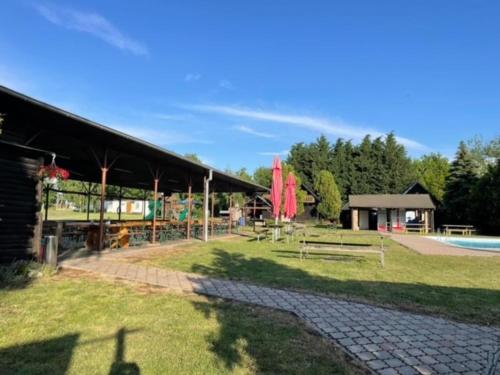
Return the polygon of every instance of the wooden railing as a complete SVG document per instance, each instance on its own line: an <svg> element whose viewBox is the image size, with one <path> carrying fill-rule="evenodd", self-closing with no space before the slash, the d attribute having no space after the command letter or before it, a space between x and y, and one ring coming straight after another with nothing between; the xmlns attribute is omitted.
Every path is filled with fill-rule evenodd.
<svg viewBox="0 0 500 375"><path fill-rule="evenodd" d="M153 230L153 221L136 221L109 222L105 224L104 248L124 248L144 245L152 242L161 244L187 238L187 222L164 221L158 220L156 224L156 231ZM43 227L43 236L52 235L57 236L60 251L70 250L85 249L94 250L98 248L99 234L99 227L98 223L79 221L70 222L62 221L45 221ZM229 234L229 224L225 221L219 220L215 220L209 226L209 233L212 237ZM203 233L203 227L201 223L193 221L190 226L190 238L202 239ZM153 232L156 234L153 242Z"/></svg>

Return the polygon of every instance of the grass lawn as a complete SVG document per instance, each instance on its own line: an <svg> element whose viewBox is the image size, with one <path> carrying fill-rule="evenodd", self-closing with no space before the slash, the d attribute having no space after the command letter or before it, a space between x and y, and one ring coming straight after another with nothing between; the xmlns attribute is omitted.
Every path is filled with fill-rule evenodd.
<svg viewBox="0 0 500 375"><path fill-rule="evenodd" d="M256 242L243 237L235 240L225 240L182 247L175 251L165 251L150 258L134 260L161 267L225 278L249 281L266 285L328 293L356 300L368 301L414 311L434 313L460 320L488 324L500 325L500 257L423 256L409 250L392 241L386 240L386 268L381 268L378 254L366 254L338 253L334 255L311 252L311 257L303 261L299 259L298 244L272 243L268 241ZM354 237L345 231L344 243L368 244L377 242L377 237ZM322 229L314 229L321 235L320 240L337 241L337 237Z"/></svg>
<svg viewBox="0 0 500 375"><path fill-rule="evenodd" d="M87 220L87 212L77 212L72 210L66 209L61 209L49 208L48 217L49 220ZM123 220L143 220L143 214L132 214L122 213L121 218ZM118 220L118 213L104 213L104 220ZM90 220L94 220L95 221L99 220L99 212L92 213L92 211L89 216Z"/></svg>
<svg viewBox="0 0 500 375"><path fill-rule="evenodd" d="M298 320L287 314L193 296L181 296L154 289L95 279L85 274L66 273L61 275L44 277L30 285L17 288L0 288L0 374L7 374L208 374L303 373L320 374L358 374L362 372L347 361L331 344L309 332Z"/></svg>

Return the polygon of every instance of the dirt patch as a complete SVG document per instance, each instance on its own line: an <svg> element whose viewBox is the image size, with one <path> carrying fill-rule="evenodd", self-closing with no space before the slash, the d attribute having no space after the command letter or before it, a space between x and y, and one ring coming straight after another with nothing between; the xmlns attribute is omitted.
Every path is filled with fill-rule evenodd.
<svg viewBox="0 0 500 375"><path fill-rule="evenodd" d="M120 256L120 260L130 263L139 263L161 257L164 258L183 254L191 252L196 249L196 245L190 244L186 244L175 247L167 248L159 248L149 249L146 251L142 251L135 253L125 254L122 256Z"/></svg>

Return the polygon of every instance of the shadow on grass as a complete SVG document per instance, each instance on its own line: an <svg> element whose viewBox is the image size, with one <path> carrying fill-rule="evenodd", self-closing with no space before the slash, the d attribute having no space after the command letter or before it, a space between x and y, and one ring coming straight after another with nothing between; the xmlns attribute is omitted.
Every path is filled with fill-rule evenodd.
<svg viewBox="0 0 500 375"><path fill-rule="evenodd" d="M272 312L264 309L224 302L197 302L191 302L195 308L203 313L206 319L215 317L219 325L218 331L210 334L206 337L209 348L220 360L223 366L231 372L238 373L238 367L252 369L252 373L263 374L353 374L345 370L347 366L344 361L331 345L321 338L305 331L303 327L299 326L296 318L289 314Z"/></svg>
<svg viewBox="0 0 500 375"><path fill-rule="evenodd" d="M217 248L211 251L215 257L210 264L193 264L190 271L217 278L222 278L245 281L268 286L323 293L336 295L360 301L366 301L395 307L404 310L443 315L458 320L500 326L500 291L491 289L456 287L452 286L432 285L417 282L411 283L384 281L370 281L359 279L341 279L337 277L333 268L331 275L314 275L303 269L288 266L269 259L261 258L247 258L244 254L228 252L221 248ZM313 259L303 261L304 267L308 266ZM380 269L373 272L388 272ZM355 259L357 263L363 262Z"/></svg>
<svg viewBox="0 0 500 375"><path fill-rule="evenodd" d="M0 374L4 375L25 374L41 374L62 375L68 372L72 359L75 348L80 345L90 345L100 342L115 339L116 343L115 357L110 369L109 374L114 375L124 374L129 375L139 375L140 371L139 366L135 363L128 363L124 361L125 346L125 338L126 334L135 332L137 330L127 330L121 327L115 335L79 342L80 333L73 333L54 338L15 345L6 348L0 349Z"/></svg>
<svg viewBox="0 0 500 375"><path fill-rule="evenodd" d="M112 365L110 370L109 375L140 375L140 369L138 365L134 362L126 362L124 357L125 349L125 337L127 333L131 333L134 331L128 331L124 328L121 328L116 335L116 342L115 359Z"/></svg>
<svg viewBox="0 0 500 375"><path fill-rule="evenodd" d="M70 365L74 349L78 345L79 333L74 333L50 339L12 346L4 349L0 349L0 373L8 375L21 374L46 374L61 375L67 373Z"/></svg>

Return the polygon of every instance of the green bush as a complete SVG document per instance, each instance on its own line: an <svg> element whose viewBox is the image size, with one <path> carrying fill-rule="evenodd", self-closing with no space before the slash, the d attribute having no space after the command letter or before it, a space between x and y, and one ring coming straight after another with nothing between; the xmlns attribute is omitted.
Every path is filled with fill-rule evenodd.
<svg viewBox="0 0 500 375"><path fill-rule="evenodd" d="M25 261L21 260L19 261L15 261L9 264L4 265L0 265L0 286L3 287L10 286L14 287L24 285L41 276L54 273L55 271L52 267L32 261Z"/></svg>

